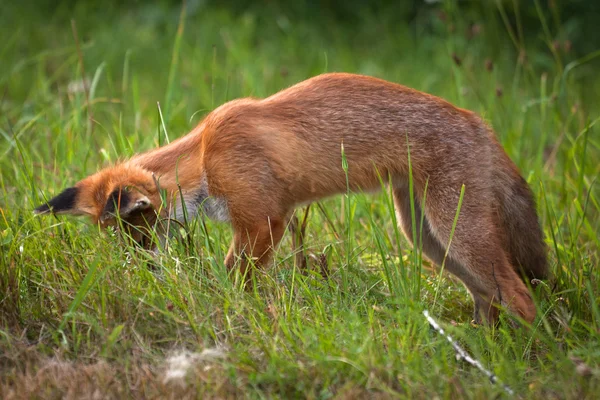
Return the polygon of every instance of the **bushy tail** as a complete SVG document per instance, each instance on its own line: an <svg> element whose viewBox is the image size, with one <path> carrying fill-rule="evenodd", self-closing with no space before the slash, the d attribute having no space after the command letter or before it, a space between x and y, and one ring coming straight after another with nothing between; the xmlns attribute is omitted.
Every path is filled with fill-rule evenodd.
<svg viewBox="0 0 600 400"><path fill-rule="evenodd" d="M519 274L530 279L544 279L548 277L547 248L544 241L543 234L537 215L535 202L531 191L527 183L521 176L511 160L504 154L508 163L501 163L510 167L498 172L497 178L503 182L499 186L496 194L499 204L499 211L500 223L503 228L503 239L505 250L509 255L512 264Z"/></svg>

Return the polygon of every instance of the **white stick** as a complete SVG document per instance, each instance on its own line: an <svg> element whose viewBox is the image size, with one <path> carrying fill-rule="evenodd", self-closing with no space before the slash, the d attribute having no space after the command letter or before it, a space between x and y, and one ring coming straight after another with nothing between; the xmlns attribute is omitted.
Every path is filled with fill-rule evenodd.
<svg viewBox="0 0 600 400"><path fill-rule="evenodd" d="M429 323L437 332L446 337L446 338L452 346L456 352L457 359L462 359L472 365L476 367L486 375L490 380L494 384L500 384L506 392L512 396L514 392L508 385L500 383L496 375L491 372L484 367L479 361L473 358L462 348L459 345L450 335L446 334L443 328L432 318L427 310L424 310L423 313L425 317Z"/></svg>

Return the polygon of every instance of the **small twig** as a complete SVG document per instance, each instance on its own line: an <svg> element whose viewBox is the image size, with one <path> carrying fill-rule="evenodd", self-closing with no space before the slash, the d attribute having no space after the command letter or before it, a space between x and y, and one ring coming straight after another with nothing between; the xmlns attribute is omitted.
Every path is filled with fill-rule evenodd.
<svg viewBox="0 0 600 400"><path fill-rule="evenodd" d="M304 243L304 239L306 230L308 213L309 213L310 205L305 209L303 220L301 225L299 227L299 221L295 213L292 216L289 221L289 225L288 227L292 235L292 244L293 250L295 257L296 264L301 272L305 272L307 268L307 258L305 254Z"/></svg>
<svg viewBox="0 0 600 400"><path fill-rule="evenodd" d="M309 212L310 211L311 203L309 203L306 207L302 223L300 229L301 235L304 237L307 225Z"/></svg>
<svg viewBox="0 0 600 400"><path fill-rule="evenodd" d="M303 219L301 224L299 228L298 235L299 248L300 252L296 256L300 258L300 263L298 264L303 272L305 272L307 268L307 257L305 253L305 249L304 242L306 231L308 221L308 217L310 209L310 204L308 204L305 209Z"/></svg>
<svg viewBox="0 0 600 400"><path fill-rule="evenodd" d="M477 360L473 358L448 334L444 330L430 315L428 311L424 309L423 313L432 328L433 328L440 334L445 337L455 350L457 360L464 360L477 368L487 376L493 384L499 384L510 396L514 395L514 391L507 385L500 382L496 375L488 370Z"/></svg>

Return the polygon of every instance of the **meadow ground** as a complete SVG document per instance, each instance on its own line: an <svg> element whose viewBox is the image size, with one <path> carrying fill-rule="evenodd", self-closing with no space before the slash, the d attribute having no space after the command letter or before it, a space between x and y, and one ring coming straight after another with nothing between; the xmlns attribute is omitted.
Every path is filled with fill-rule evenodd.
<svg viewBox="0 0 600 400"><path fill-rule="evenodd" d="M273 9L233 9L193 0L184 6L169 3L63 2L56 6L20 2L4 3L0 15L0 398L225 398L234 396L288 398L490 398L506 396L503 388L460 359L445 339L431 329L421 312L426 309L476 358L523 398L592 398L600 392L600 273L597 269L600 255L600 161L598 52L573 42L580 26L540 1L514 11L516 2L498 1L492 5L457 8L452 1L410 8L329 12L290 10L273 3ZM156 260L77 218L34 217L31 209L70 184L108 164L189 132L211 108L241 96L266 96L305 78L327 71L345 71L377 76L435 94L481 114L491 125L535 193L549 251L552 277L534 293L540 314L531 329L514 329L505 321L494 329L470 326L472 303L464 288L445 274L439 274L397 233L389 194L339 196L310 209L305 243L311 264L309 274L299 274L288 233L270 270L258 275L254 292L241 291L237 277L228 277L222 263L232 233L228 226L197 220L183 233L191 240L179 241Z"/></svg>

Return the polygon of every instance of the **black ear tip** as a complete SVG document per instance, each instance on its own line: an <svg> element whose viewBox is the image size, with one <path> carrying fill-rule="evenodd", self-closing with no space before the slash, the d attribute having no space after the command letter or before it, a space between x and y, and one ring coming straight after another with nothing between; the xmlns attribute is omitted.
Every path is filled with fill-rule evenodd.
<svg viewBox="0 0 600 400"><path fill-rule="evenodd" d="M64 190L58 195L50 200L45 204L41 205L34 210L34 214L44 214L52 212L52 213L69 212L73 210L75 206L78 190L76 187L71 187Z"/></svg>

